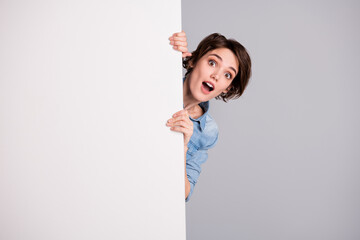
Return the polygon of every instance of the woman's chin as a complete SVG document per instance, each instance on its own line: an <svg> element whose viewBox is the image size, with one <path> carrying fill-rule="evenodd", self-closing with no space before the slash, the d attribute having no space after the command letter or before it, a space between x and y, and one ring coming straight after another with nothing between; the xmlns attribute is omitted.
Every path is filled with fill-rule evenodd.
<svg viewBox="0 0 360 240"><path fill-rule="evenodd" d="M213 92L208 90L209 89L205 89L202 85L200 88L200 90L197 95L198 95L198 99L202 101L200 102L204 102L208 101L214 97Z"/></svg>
<svg viewBox="0 0 360 240"><path fill-rule="evenodd" d="M210 100L214 97L213 96L212 94L205 94L207 95L200 93L196 95L195 98L200 102L205 102Z"/></svg>
<svg viewBox="0 0 360 240"><path fill-rule="evenodd" d="M194 88L197 89L192 91L191 91L193 98L197 100L195 101L201 102L205 102L210 100L215 97L213 91L210 91L206 89L201 85L202 86Z"/></svg>

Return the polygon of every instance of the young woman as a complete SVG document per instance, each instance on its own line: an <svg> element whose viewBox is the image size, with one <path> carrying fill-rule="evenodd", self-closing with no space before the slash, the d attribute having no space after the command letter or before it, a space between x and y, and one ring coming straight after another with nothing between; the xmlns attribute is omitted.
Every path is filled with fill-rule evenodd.
<svg viewBox="0 0 360 240"><path fill-rule="evenodd" d="M207 159L207 150L214 147L218 139L218 129L214 120L209 114L209 100L214 98L223 100L225 103L229 99L235 99L240 97L244 91L251 75L251 60L245 48L238 42L231 39L227 39L222 35L215 33L208 36L202 40L194 52L189 53L187 47L186 34L183 32L173 34L169 39L174 49L182 52L183 62L183 67L187 70L183 84L183 101L184 109L176 113L168 120L166 125L173 131L181 132L184 136L185 178L185 196L186 202L189 200L201 171L201 166Z"/></svg>

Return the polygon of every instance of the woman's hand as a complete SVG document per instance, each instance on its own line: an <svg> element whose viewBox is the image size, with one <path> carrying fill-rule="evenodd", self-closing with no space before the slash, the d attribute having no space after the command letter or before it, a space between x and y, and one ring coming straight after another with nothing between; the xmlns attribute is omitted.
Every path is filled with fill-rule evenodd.
<svg viewBox="0 0 360 240"><path fill-rule="evenodd" d="M183 32L175 33L170 37L169 38L171 46L172 44L174 49L179 51L182 52L182 58L193 55L189 52L188 53L187 44L188 46L187 42L186 35L184 31L181 31Z"/></svg>
<svg viewBox="0 0 360 240"><path fill-rule="evenodd" d="M184 147L187 147L187 145L193 133L193 123L190 119L187 110L184 109L174 114L171 119L168 120L166 126L171 127L170 130L178 132L182 132L184 136Z"/></svg>

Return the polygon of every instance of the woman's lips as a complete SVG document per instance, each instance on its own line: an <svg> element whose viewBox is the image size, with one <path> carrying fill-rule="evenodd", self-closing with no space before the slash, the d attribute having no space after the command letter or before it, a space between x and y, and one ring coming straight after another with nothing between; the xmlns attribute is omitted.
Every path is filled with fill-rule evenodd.
<svg viewBox="0 0 360 240"><path fill-rule="evenodd" d="M208 85L212 86L210 88L211 90L209 91L213 91L215 89L215 85L211 82L209 81L205 81L202 83L206 83L204 84L209 83L206 85L210 86Z"/></svg>
<svg viewBox="0 0 360 240"><path fill-rule="evenodd" d="M201 89L203 93L207 95L208 94L211 92L203 86L205 85L203 84L201 84Z"/></svg>
<svg viewBox="0 0 360 240"><path fill-rule="evenodd" d="M203 83L202 81L201 88L202 92L207 95L208 94L215 89L214 84L209 81L204 81Z"/></svg>

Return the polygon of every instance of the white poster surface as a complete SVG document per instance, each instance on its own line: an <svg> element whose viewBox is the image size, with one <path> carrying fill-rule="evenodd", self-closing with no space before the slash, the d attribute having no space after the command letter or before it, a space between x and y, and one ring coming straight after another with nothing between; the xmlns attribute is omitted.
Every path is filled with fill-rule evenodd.
<svg viewBox="0 0 360 240"><path fill-rule="evenodd" d="M0 239L8 240L99 239L167 239L185 239L184 164L182 134L172 132L164 125L173 113L182 109L181 53L175 52L169 44L168 37L181 30L181 1L132 1L96 0L48 1L2 0L0 4Z"/></svg>

